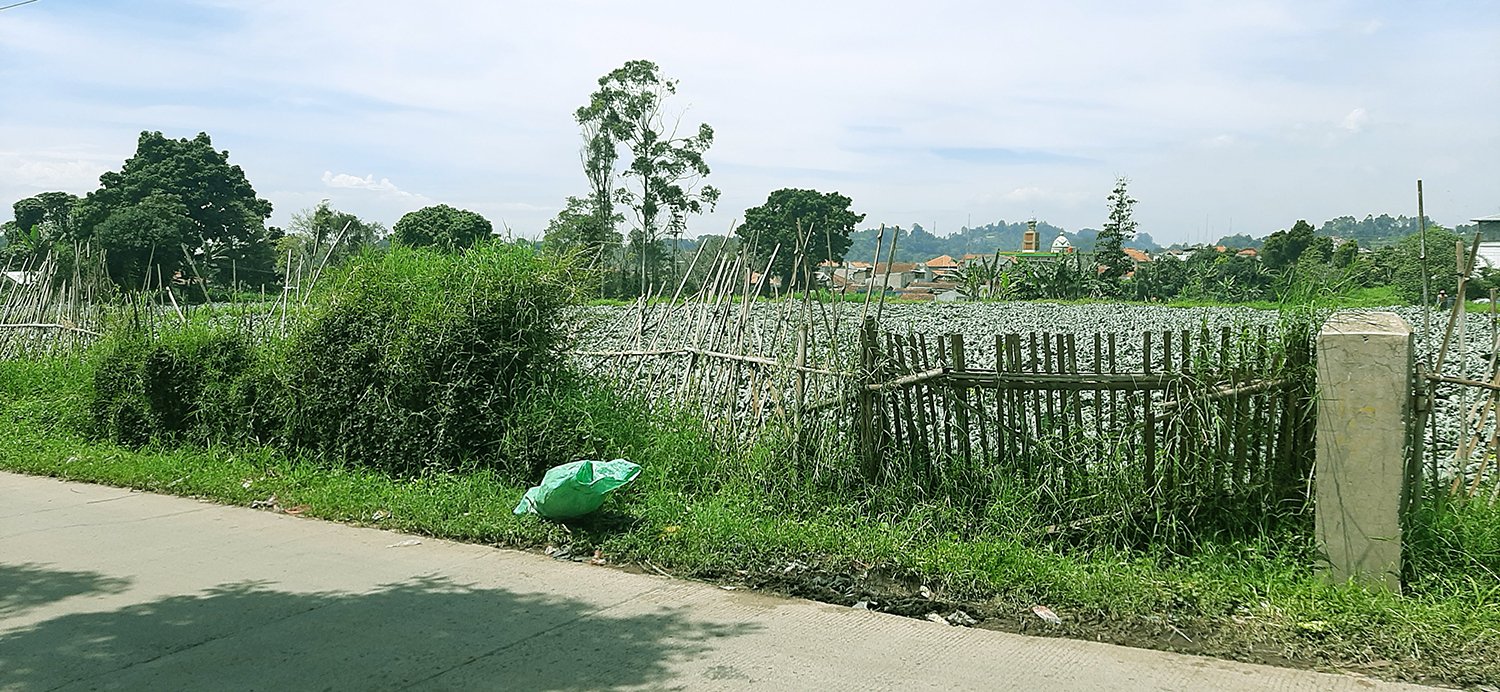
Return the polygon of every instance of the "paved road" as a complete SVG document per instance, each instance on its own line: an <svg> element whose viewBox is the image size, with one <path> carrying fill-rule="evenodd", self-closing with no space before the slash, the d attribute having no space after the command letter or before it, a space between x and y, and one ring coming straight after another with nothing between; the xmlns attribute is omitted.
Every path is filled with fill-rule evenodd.
<svg viewBox="0 0 1500 692"><path fill-rule="evenodd" d="M153 494L0 473L0 690L140 689L145 690L727 689L1324 690L1418 690L1357 678L1258 666L1100 644L981 631L554 560L531 554L409 536Z"/></svg>

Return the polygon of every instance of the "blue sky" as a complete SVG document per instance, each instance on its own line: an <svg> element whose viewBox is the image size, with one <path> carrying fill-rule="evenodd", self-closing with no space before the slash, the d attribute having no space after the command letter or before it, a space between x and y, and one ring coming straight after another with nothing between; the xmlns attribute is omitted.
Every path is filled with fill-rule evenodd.
<svg viewBox="0 0 1500 692"><path fill-rule="evenodd" d="M706 121L716 130L709 181L724 191L717 211L692 220L692 233L720 233L775 188L840 190L871 223L922 224L943 234L965 225L1034 216L1069 229L1102 224L1114 176L1129 176L1142 229L1165 242L1212 240L1229 232L1269 233L1304 217L1315 222L1343 214L1415 213L1415 179L1425 179L1428 215L1448 225L1500 211L1500 2L1470 2L824 2L689 3L677 2L463 2L135 0L42 0L0 13L0 221L14 200L50 189L85 194L129 156L141 129L184 138L205 130L274 205L273 224L327 197L335 206L390 225L404 212L438 202L474 209L518 234L536 236L568 197L585 191L572 112L587 99L598 77L630 59L652 59L681 84L674 104L690 127Z"/></svg>

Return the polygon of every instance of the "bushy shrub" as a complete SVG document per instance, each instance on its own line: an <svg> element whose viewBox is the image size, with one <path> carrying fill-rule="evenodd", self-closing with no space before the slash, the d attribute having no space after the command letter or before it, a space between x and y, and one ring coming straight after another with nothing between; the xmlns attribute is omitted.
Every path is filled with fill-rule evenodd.
<svg viewBox="0 0 1500 692"><path fill-rule="evenodd" d="M201 444L271 444L284 450L404 474L485 466L519 480L534 480L543 468L584 455L607 455L611 435L591 414L600 408L592 392L564 366L568 334L564 311L577 300L579 283L571 264L521 246L487 242L459 254L401 247L361 256L327 279L287 339L256 342L230 323L207 321L148 336L138 329L116 333L95 352L91 411L96 434L130 445L153 441Z"/></svg>
<svg viewBox="0 0 1500 692"><path fill-rule="evenodd" d="M150 337L137 330L117 334L100 346L94 361L93 391L90 409L97 434L126 444L142 444L151 440L207 444L245 439L250 428L245 414L255 408L244 406L240 392L247 380L254 380L257 355L248 337L236 331L187 326L179 330L169 330Z"/></svg>
<svg viewBox="0 0 1500 692"><path fill-rule="evenodd" d="M562 359L567 340L563 310L577 299L571 267L527 248L487 242L458 255L397 246L384 255L363 257L332 278L327 292L287 347L285 379L290 396L285 431L290 446L398 473L479 463L530 477L535 467L562 460L540 458L546 451L529 429L568 422L530 416L537 402L561 395L573 387Z"/></svg>

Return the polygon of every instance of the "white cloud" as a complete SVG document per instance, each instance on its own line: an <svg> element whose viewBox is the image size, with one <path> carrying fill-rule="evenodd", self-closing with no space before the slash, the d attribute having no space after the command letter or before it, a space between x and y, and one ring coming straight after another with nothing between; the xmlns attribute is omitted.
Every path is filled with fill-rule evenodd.
<svg viewBox="0 0 1500 692"><path fill-rule="evenodd" d="M1037 186L1027 186L1016 188L999 196L999 200L1004 202L1025 203L1047 202L1071 205L1081 201L1087 196L1077 191L1063 191Z"/></svg>
<svg viewBox="0 0 1500 692"><path fill-rule="evenodd" d="M80 193L89 191L97 187L99 176L111 167L102 161L58 155L0 152L0 184L6 187L31 188L39 191L50 190L60 190Z"/></svg>
<svg viewBox="0 0 1500 692"><path fill-rule="evenodd" d="M1203 147L1211 149L1222 149L1234 146L1240 141L1236 136L1229 134L1219 134L1205 139L1200 142Z"/></svg>
<svg viewBox="0 0 1500 692"><path fill-rule="evenodd" d="M1139 184L1142 220L1160 240L1204 226L1204 217L1235 218L1235 229L1261 233L1305 216L1392 212L1379 175L1364 175L1335 198L1321 185L1335 173L1359 171L1354 161L1381 160L1384 171L1421 170L1429 151L1457 151L1451 178L1456 207L1492 197L1485 172L1500 153L1499 92L1491 87L1500 59L1500 22L1479 3L1413 12L1396 5L1373 12L1357 3L1308 3L1292 0L1140 6L1091 0L983 3L937 0L918 9L894 3L810 3L785 0L719 5L692 13L565 0L548 3L425 3L281 0L162 0L137 9L39 3L0 22L7 99L0 100L0 139L34 165L0 157L0 209L35 185L87 192L102 170L119 167L141 129L181 137L207 130L276 206L275 224L308 200L333 195L341 208L384 223L433 199L506 217L519 232L538 233L566 196L585 192L573 115L603 74L630 59L649 58L680 83L670 109L686 111L685 127L707 121L716 131L709 182L724 191L717 212L692 221L692 233L723 233L733 219L778 187L810 187L847 193L868 221L943 227L1031 216L1070 228L1097 224L1115 171ZM1095 164L967 167L926 154L939 147L1064 152ZM1416 93L1457 95L1463 108L1434 108ZM1403 51L1378 39L1400 26ZM321 170L335 166L393 176L382 178ZM997 42L995 26L1026 27ZM91 168L83 154L110 153ZM77 157L42 157L74 146Z"/></svg>
<svg viewBox="0 0 1500 692"><path fill-rule="evenodd" d="M1352 133L1357 133L1362 131L1369 118L1367 111L1363 108L1355 108L1347 114L1339 124L1340 128Z"/></svg>
<svg viewBox="0 0 1500 692"><path fill-rule="evenodd" d="M424 198L424 196L402 190L395 185L387 178L382 178L377 181L372 174L362 178L344 173L335 174L330 171L325 171L322 176L322 181L326 186L334 188L371 190L380 193L398 197L413 198Z"/></svg>

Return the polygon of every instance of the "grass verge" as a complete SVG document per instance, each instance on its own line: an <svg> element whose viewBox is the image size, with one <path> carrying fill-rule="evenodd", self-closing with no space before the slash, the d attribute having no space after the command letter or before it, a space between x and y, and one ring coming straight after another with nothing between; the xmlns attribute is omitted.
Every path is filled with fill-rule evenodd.
<svg viewBox="0 0 1500 692"><path fill-rule="evenodd" d="M865 500L785 480L785 460L772 448L756 448L733 460L711 450L691 419L628 419L610 433L622 454L644 465L643 477L596 517L567 526L510 514L524 488L488 470L395 477L374 471L290 457L262 448L124 447L80 435L79 393L91 382L76 362L0 363L0 469L163 492L447 538L527 549L550 547L578 557L600 553L613 564L646 565L681 576L740 584L847 605L869 600L876 609L914 616L963 610L986 627L1187 651L1243 660L1358 671L1389 678L1458 684L1500 684L1500 511L1483 503L1462 504L1423 518L1414 562L1419 575L1405 597L1325 584L1314 572L1312 547L1295 535L1271 536L1258 541L1203 545L1191 556L1107 548L1069 549L1043 541L1018 539L1005 525L967 526L964 513L936 501L881 513ZM1048 626L1029 612L1032 605L1047 605L1064 618L1062 626Z"/></svg>

